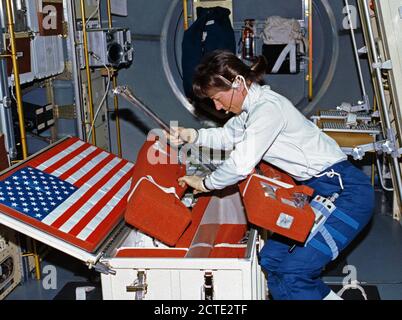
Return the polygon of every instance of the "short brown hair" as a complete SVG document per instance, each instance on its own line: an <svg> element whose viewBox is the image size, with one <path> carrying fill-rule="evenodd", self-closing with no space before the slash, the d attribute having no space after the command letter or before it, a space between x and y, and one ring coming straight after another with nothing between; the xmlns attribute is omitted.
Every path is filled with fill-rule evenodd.
<svg viewBox="0 0 402 320"><path fill-rule="evenodd" d="M200 98L207 98L210 91L212 90L225 91L230 89L232 83L237 75L241 75L249 82L261 82L267 67L267 63L264 56L258 56L256 63L250 67L244 63L235 55L229 51L215 50L206 56L197 67L193 79L193 90L195 95Z"/></svg>

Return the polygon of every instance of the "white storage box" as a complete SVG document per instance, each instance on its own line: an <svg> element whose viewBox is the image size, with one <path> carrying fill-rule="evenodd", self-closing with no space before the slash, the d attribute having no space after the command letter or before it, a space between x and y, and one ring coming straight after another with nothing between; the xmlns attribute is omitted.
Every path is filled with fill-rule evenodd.
<svg viewBox="0 0 402 320"><path fill-rule="evenodd" d="M265 299L265 278L258 263L257 254L258 250L261 245L261 240L255 230L249 230L240 242L239 239L247 229L244 212L240 201L240 197L238 193L227 196L212 196L199 223L194 230L189 249L184 246L168 247L137 231L133 230L116 242L102 258L102 263L113 270L115 274L102 274L103 299L173 299L240 300Z"/></svg>
<svg viewBox="0 0 402 320"><path fill-rule="evenodd" d="M171 299L200 300L242 300L265 299L266 290L265 286L266 282L257 260L258 240L257 232L253 231L247 245L247 255L243 258L118 258L104 258L103 262L117 273L108 275L102 274L102 285L103 299L128 299L167 300Z"/></svg>
<svg viewBox="0 0 402 320"><path fill-rule="evenodd" d="M41 79L60 74L64 71L65 63L64 65L63 43L63 39L58 36L37 36L31 41L32 62L33 70L36 79Z"/></svg>

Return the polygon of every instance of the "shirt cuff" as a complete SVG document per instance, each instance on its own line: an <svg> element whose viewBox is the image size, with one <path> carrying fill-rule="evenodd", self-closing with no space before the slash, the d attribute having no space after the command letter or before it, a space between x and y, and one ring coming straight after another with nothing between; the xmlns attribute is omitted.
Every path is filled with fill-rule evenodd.
<svg viewBox="0 0 402 320"><path fill-rule="evenodd" d="M206 176L203 180L203 184L206 190L207 189L209 191L216 189L212 186L212 185L210 181L210 177L208 176Z"/></svg>
<svg viewBox="0 0 402 320"><path fill-rule="evenodd" d="M195 137L193 142L192 143L192 144L196 144L199 137L199 131L197 129L193 129L195 130Z"/></svg>

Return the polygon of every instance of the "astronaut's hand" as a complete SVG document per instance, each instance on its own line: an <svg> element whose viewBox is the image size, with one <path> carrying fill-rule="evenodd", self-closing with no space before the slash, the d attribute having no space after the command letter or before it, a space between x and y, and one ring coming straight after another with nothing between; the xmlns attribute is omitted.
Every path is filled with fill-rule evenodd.
<svg viewBox="0 0 402 320"><path fill-rule="evenodd" d="M198 132L196 129L190 128L176 127L172 127L169 133L167 131L163 130L163 132L166 137L170 142L172 144L177 146L186 143L194 143L196 140L198 136Z"/></svg>
<svg viewBox="0 0 402 320"><path fill-rule="evenodd" d="M178 179L179 185L183 188L186 184L194 189L193 193L195 194L208 192L211 191L206 188L203 181L204 179L203 177L192 175L194 176L184 176Z"/></svg>

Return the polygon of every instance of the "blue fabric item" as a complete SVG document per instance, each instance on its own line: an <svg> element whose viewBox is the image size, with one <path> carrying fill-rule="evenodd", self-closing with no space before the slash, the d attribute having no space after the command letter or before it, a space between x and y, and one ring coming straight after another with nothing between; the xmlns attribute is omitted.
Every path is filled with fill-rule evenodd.
<svg viewBox="0 0 402 320"><path fill-rule="evenodd" d="M319 278L323 269L332 259L332 253L321 233L319 231L306 246L296 246L294 250L289 252L293 244L289 240L278 235L273 235L266 243L259 254L259 261L268 278L268 287L272 296L276 300L322 300L330 291L329 287ZM324 225L335 241L339 253L343 251L368 223L371 219L374 207L374 190L370 183L370 179L361 171L355 167L348 161L343 161L323 171L333 170L341 175L344 187L342 191L337 177L330 178L326 175L301 182L315 190L314 198L317 194L328 198L335 192L341 196L334 203L338 210L354 220L344 219L342 215L331 215L327 220ZM351 224L345 222L355 221ZM342 219L337 218L342 216Z"/></svg>
<svg viewBox="0 0 402 320"><path fill-rule="evenodd" d="M339 232L330 226L325 226L325 220L331 215L332 215L353 228L358 230L359 223L337 208L331 212L322 204L318 202L313 199L310 204L313 208L317 210L325 217L322 221L323 225L312 231L309 236L305 244L306 246L312 238L319 232L321 233L326 243L332 251L332 259L335 260L339 253L336 244L333 239L334 236L338 241L344 244L347 242L347 239ZM327 250L320 246L319 247L315 246L315 248L321 251L325 254L327 254Z"/></svg>
<svg viewBox="0 0 402 320"><path fill-rule="evenodd" d="M227 50L235 54L236 50L235 34L229 18L230 10L226 8L220 7L207 8L197 7L197 19L184 33L182 44L182 58L183 80L183 85L185 93L188 98L193 98L192 81L195 69L202 59L205 54L218 49ZM203 32L208 33L204 42L203 40ZM213 23L206 23L213 20Z"/></svg>
<svg viewBox="0 0 402 320"><path fill-rule="evenodd" d="M331 235L337 240L343 244L345 244L347 242L347 238L342 234L330 226L329 225L325 227Z"/></svg>
<svg viewBox="0 0 402 320"><path fill-rule="evenodd" d="M329 248L330 248L331 252L332 259L330 260L335 260L338 256L339 255L339 251L335 241L325 226L323 226L320 231L320 232Z"/></svg>
<svg viewBox="0 0 402 320"><path fill-rule="evenodd" d="M345 214L341 211L339 210L335 210L333 213L335 217L336 217L353 228L356 229L358 229L359 225L359 223L355 220L349 216Z"/></svg>

